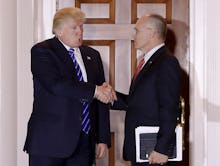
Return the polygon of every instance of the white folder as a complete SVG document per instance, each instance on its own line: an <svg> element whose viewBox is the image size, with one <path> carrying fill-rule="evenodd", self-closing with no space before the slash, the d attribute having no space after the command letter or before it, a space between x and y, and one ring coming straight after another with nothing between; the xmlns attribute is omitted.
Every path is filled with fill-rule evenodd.
<svg viewBox="0 0 220 166"><path fill-rule="evenodd" d="M154 148L156 143L156 137L159 130L159 127L157 126L140 126L135 129L136 151L136 162L148 162L148 157L150 152L155 149ZM181 126L177 126L175 130L176 134L176 144L174 145L173 152L173 157L170 157L169 155L168 161L181 161L182 159L182 128Z"/></svg>

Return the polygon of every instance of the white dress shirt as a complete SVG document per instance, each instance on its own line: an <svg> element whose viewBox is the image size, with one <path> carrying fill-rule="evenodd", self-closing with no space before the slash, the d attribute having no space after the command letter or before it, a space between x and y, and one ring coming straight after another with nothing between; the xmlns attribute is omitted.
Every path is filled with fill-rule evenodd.
<svg viewBox="0 0 220 166"><path fill-rule="evenodd" d="M152 49L148 52L144 54L144 58L145 62L143 66L142 65L142 69L143 67L146 63L151 57L155 52L163 46L165 45L163 42L162 44L158 45Z"/></svg>
<svg viewBox="0 0 220 166"><path fill-rule="evenodd" d="M77 47L72 48L74 49L74 55L76 60L80 67L82 74L84 82L88 82L87 77L87 75L85 67L81 54L80 49ZM66 45L60 40L59 40L64 46L67 50L68 52L70 48L70 47Z"/></svg>

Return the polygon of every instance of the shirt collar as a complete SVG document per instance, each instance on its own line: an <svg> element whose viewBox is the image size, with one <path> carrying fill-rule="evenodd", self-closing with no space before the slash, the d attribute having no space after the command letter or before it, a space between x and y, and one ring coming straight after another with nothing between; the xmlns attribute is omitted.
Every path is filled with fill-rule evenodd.
<svg viewBox="0 0 220 166"><path fill-rule="evenodd" d="M63 45L67 50L68 52L69 50L71 47L70 47L62 42L59 38L58 39ZM75 49L73 50L78 51L79 48L77 47L72 48Z"/></svg>
<svg viewBox="0 0 220 166"><path fill-rule="evenodd" d="M161 43L163 44L158 45L149 51L150 52L145 53L144 57L145 61L145 63L149 60L154 53L163 46L165 45L165 43Z"/></svg>

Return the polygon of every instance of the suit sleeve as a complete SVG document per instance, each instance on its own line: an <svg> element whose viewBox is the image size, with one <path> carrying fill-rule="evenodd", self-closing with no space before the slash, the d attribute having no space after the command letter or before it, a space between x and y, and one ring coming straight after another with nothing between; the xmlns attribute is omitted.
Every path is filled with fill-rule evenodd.
<svg viewBox="0 0 220 166"><path fill-rule="evenodd" d="M170 145L175 138L175 129L177 122L178 103L179 99L180 91L180 69L178 61L174 58L169 57L163 61L160 67L160 69L157 81L157 91L159 103L159 123L160 128L158 134L157 143L155 149L157 152L168 155L169 154L168 149Z"/></svg>
<svg viewBox="0 0 220 166"><path fill-rule="evenodd" d="M54 52L47 48L39 47L34 46L31 50L31 69L33 76L34 81L36 81L45 89L50 93L57 96L66 97L83 101L91 102L93 98L95 90L95 85L87 83L80 82L76 79L72 78L63 78L59 70L58 64L56 61L56 56Z"/></svg>
<svg viewBox="0 0 220 166"><path fill-rule="evenodd" d="M116 102L115 100L112 106L111 104L111 109L116 110L125 110L126 111L128 107L127 100L128 95L122 94L124 93L116 92L117 98Z"/></svg>
<svg viewBox="0 0 220 166"><path fill-rule="evenodd" d="M97 137L98 135L97 142L98 143L104 143L108 145L109 148L111 145L110 125L109 108L108 104L105 104L99 101L97 101L98 117L98 129ZM97 83L97 85L102 85L105 81L104 71L103 66L100 55L97 51L98 58L97 59L97 64L99 68L98 78Z"/></svg>

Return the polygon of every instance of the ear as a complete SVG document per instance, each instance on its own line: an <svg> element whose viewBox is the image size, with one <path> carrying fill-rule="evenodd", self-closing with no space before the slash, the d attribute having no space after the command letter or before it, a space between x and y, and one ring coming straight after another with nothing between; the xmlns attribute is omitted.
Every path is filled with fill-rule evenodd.
<svg viewBox="0 0 220 166"><path fill-rule="evenodd" d="M62 32L61 30L58 34L59 38L60 37L62 36Z"/></svg>
<svg viewBox="0 0 220 166"><path fill-rule="evenodd" d="M57 37L61 37L63 33L62 27L57 27L55 30L55 34Z"/></svg>
<svg viewBox="0 0 220 166"><path fill-rule="evenodd" d="M151 39L157 38L157 34L155 30L151 29L150 31L150 35L149 35Z"/></svg>
<svg viewBox="0 0 220 166"><path fill-rule="evenodd" d="M63 33L61 29L59 27L56 31L56 36L61 37Z"/></svg>

